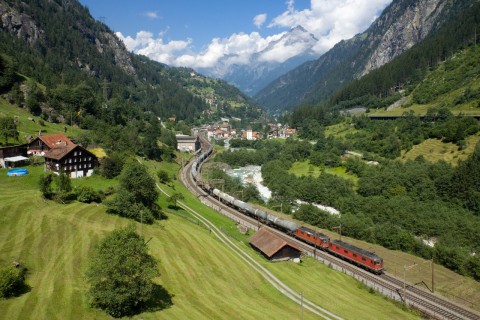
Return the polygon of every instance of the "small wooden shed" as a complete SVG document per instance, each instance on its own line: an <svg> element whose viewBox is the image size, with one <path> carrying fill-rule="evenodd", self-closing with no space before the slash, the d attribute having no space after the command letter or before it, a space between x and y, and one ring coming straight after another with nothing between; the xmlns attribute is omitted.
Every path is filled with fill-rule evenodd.
<svg viewBox="0 0 480 320"><path fill-rule="evenodd" d="M292 244L288 243L277 235L265 228L261 228L255 235L250 238L250 245L261 252L265 256L272 261L283 261L301 257L301 249Z"/></svg>

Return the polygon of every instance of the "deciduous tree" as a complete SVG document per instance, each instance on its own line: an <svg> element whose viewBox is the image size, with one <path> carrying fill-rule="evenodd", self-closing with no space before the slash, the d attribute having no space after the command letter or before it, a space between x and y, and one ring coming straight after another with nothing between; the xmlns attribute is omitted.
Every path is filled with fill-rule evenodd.
<svg viewBox="0 0 480 320"><path fill-rule="evenodd" d="M151 299L155 286L151 279L159 275L155 259L148 254L148 248L143 238L135 232L134 228L131 226L124 229L115 230L102 240L96 250L86 274L87 281L91 285L88 294L92 306L103 310L115 318L135 314L145 303Z"/></svg>

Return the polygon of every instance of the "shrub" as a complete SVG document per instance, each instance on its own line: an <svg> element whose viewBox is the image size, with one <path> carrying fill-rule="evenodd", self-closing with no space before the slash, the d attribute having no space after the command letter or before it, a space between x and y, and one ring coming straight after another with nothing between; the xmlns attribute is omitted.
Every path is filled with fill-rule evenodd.
<svg viewBox="0 0 480 320"><path fill-rule="evenodd" d="M25 280L26 268L21 267L7 266L9 267L4 267L0 269L0 298L5 298L9 297L14 296L20 293L25 286Z"/></svg>
<svg viewBox="0 0 480 320"><path fill-rule="evenodd" d="M92 188L88 186L81 186L76 189L76 192L77 200L84 203L99 202L101 202L101 197L100 193L96 191Z"/></svg>

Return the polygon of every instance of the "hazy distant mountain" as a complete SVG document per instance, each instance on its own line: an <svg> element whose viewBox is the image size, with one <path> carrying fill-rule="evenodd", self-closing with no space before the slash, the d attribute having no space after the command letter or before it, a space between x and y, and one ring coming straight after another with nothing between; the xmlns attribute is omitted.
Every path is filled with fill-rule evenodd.
<svg viewBox="0 0 480 320"><path fill-rule="evenodd" d="M342 86L387 63L421 41L448 19L449 13L460 10L473 0L394 0L365 32L345 41L341 41L317 60L305 63L284 75L278 78L263 89L254 97L257 102L271 113L280 113L284 110L303 104L315 104L325 99Z"/></svg>
<svg viewBox="0 0 480 320"><path fill-rule="evenodd" d="M264 50L253 55L248 64L237 64L231 65L227 62L233 57L225 57L216 67L212 68L198 69L198 71L209 76L220 78L234 85L244 92L249 95L254 95L266 85L275 79L305 62L319 57L312 49L318 41L315 37L301 26L297 26L286 33L279 39L270 43Z"/></svg>

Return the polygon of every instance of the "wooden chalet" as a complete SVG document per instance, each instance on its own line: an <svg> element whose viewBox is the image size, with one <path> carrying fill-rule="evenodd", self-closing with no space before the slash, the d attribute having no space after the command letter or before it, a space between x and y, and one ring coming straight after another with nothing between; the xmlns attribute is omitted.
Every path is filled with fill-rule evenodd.
<svg viewBox="0 0 480 320"><path fill-rule="evenodd" d="M265 228L261 228L255 235L250 238L250 245L258 250L271 261L283 261L301 257L301 249L285 241L281 238L272 232Z"/></svg>
<svg viewBox="0 0 480 320"><path fill-rule="evenodd" d="M43 156L46 152L55 147L60 146L65 146L76 145L72 141L63 134L53 134L49 135L45 135L34 138L28 145L28 149L27 151L29 155L39 155Z"/></svg>
<svg viewBox="0 0 480 320"><path fill-rule="evenodd" d="M95 155L79 145L71 144L61 145L57 145L44 153L45 163L45 168L58 174L62 171L72 178L75 178L87 176L91 176L95 167L97 166L98 160Z"/></svg>

